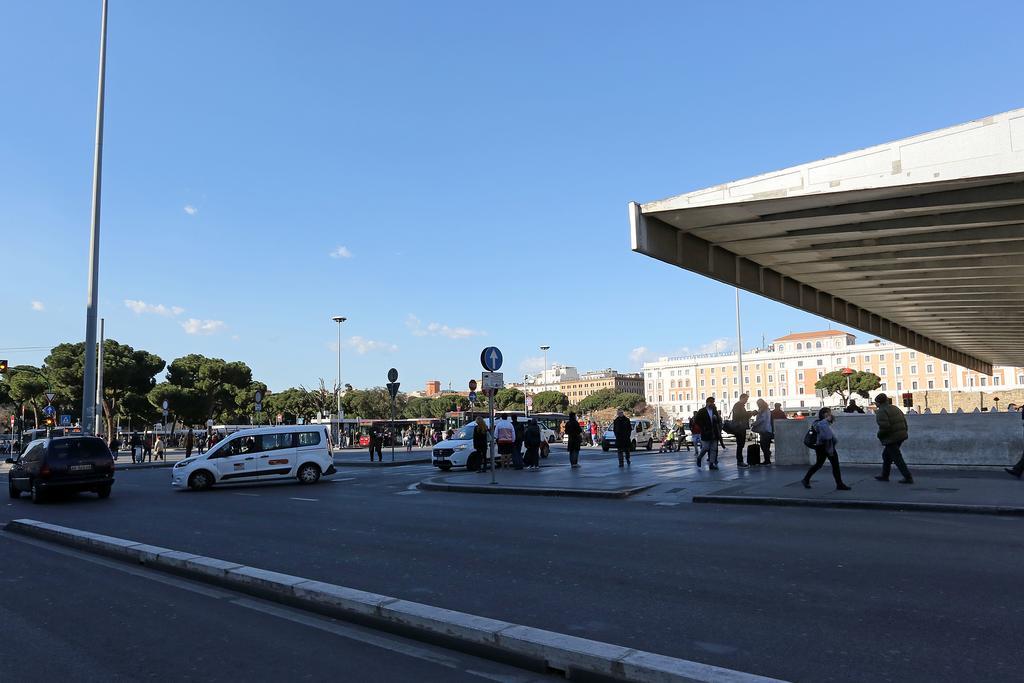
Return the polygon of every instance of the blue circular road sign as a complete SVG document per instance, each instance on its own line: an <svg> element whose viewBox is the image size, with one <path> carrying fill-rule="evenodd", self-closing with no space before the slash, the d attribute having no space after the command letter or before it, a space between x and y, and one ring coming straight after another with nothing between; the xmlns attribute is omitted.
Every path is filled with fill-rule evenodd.
<svg viewBox="0 0 1024 683"><path fill-rule="evenodd" d="M56 412L55 408L51 405L46 405L43 410L44 414L48 416L52 416Z"/></svg>
<svg viewBox="0 0 1024 683"><path fill-rule="evenodd" d="M483 349L480 359L484 369L494 373L501 368L503 358L501 351L496 347L491 346Z"/></svg>

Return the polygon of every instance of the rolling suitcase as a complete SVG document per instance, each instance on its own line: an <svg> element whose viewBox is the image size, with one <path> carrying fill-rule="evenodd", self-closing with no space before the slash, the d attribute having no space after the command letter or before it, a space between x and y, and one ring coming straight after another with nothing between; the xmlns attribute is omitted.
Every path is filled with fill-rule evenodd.
<svg viewBox="0 0 1024 683"><path fill-rule="evenodd" d="M761 464L761 449L759 445L755 443L747 446L746 453L747 464L752 466Z"/></svg>

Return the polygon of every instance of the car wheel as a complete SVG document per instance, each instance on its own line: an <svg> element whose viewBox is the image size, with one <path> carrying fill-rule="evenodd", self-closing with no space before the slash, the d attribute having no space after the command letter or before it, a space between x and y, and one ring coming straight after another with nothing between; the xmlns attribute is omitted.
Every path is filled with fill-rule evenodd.
<svg viewBox="0 0 1024 683"><path fill-rule="evenodd" d="M548 440L548 443L555 443L556 441L556 437L553 435L551 435Z"/></svg>
<svg viewBox="0 0 1024 683"><path fill-rule="evenodd" d="M105 486L102 486L95 491L100 499L108 499L111 493L111 488L110 484Z"/></svg>
<svg viewBox="0 0 1024 683"><path fill-rule="evenodd" d="M38 504L43 503L45 497L43 492L39 486L34 482L33 482L31 486L30 493L31 499L33 503Z"/></svg>
<svg viewBox="0 0 1024 683"><path fill-rule="evenodd" d="M15 499L19 499L21 494L21 493L15 486L13 482L9 480L9 494L10 498Z"/></svg>
<svg viewBox="0 0 1024 683"><path fill-rule="evenodd" d="M315 463L307 463L299 467L297 474L297 478L301 484L312 484L317 482L321 475L321 470Z"/></svg>
<svg viewBox="0 0 1024 683"><path fill-rule="evenodd" d="M212 486L214 482L212 474L205 470L197 470L191 474L188 480L188 485L192 490L199 491L208 489Z"/></svg>
<svg viewBox="0 0 1024 683"><path fill-rule="evenodd" d="M608 444L604 443L602 443L602 449L604 452L608 452L609 451L609 447Z"/></svg>
<svg viewBox="0 0 1024 683"><path fill-rule="evenodd" d="M631 452L635 452L636 450L636 443L635 439L631 441L631 449L630 447Z"/></svg>
<svg viewBox="0 0 1024 683"><path fill-rule="evenodd" d="M651 450L653 449L653 439L649 439L646 445L646 450L650 451Z"/></svg>
<svg viewBox="0 0 1024 683"><path fill-rule="evenodd" d="M480 455L475 453L469 456L466 465L467 471L478 471L480 468L482 459ZM440 469L447 471L442 465L438 465Z"/></svg>

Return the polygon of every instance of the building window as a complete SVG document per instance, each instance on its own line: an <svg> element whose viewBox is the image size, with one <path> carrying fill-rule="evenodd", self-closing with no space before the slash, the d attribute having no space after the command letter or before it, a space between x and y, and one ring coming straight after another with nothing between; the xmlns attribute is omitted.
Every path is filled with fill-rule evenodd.
<svg viewBox="0 0 1024 683"><path fill-rule="evenodd" d="M994 376L993 379L993 385L999 385L1000 383L1000 377L996 376Z"/></svg>
<svg viewBox="0 0 1024 683"><path fill-rule="evenodd" d="M987 378L983 376L980 379L980 385L983 386L987 386Z"/></svg>
<svg viewBox="0 0 1024 683"><path fill-rule="evenodd" d="M822 348L822 344L819 340L815 345L816 348Z"/></svg>
<svg viewBox="0 0 1024 683"><path fill-rule="evenodd" d="M744 379L744 384L745 382L748 386L750 384L750 380L749 376L745 376Z"/></svg>
<svg viewBox="0 0 1024 683"><path fill-rule="evenodd" d="M885 361L885 357L883 354L879 354L878 359L880 362L884 362Z"/></svg>
<svg viewBox="0 0 1024 683"><path fill-rule="evenodd" d="M916 352L912 351L910 353L910 359L912 360L916 359Z"/></svg>
<svg viewBox="0 0 1024 683"><path fill-rule="evenodd" d="M710 385L713 386L715 386L716 382L715 378L712 378L710 381Z"/></svg>
<svg viewBox="0 0 1024 683"><path fill-rule="evenodd" d="M902 382L897 381L897 391L901 391L903 388Z"/></svg>
<svg viewBox="0 0 1024 683"><path fill-rule="evenodd" d="M802 394L806 393L804 391L804 389L801 385L801 387L798 387L798 393L802 395Z"/></svg>
<svg viewBox="0 0 1024 683"><path fill-rule="evenodd" d="M817 374L817 378L820 379L823 377L823 373L822 371L818 371Z"/></svg>
<svg viewBox="0 0 1024 683"><path fill-rule="evenodd" d="M769 397L773 397L774 395L774 390L770 388L769 387L768 392Z"/></svg>
<svg viewBox="0 0 1024 683"><path fill-rule="evenodd" d="M864 372L871 372L871 368L872 367L869 366L865 367ZM884 369L884 367L881 372L881 374L885 375Z"/></svg>
<svg viewBox="0 0 1024 683"><path fill-rule="evenodd" d="M728 377L724 377L722 380L722 384L724 385L728 385L729 381L729 379Z"/></svg>
<svg viewBox="0 0 1024 683"><path fill-rule="evenodd" d="M760 384L762 380L762 376L758 375L756 377L756 383Z"/></svg>
<svg viewBox="0 0 1024 683"><path fill-rule="evenodd" d="M944 384L944 388L948 389L950 385L948 379L944 380L943 379Z"/></svg>
<svg viewBox="0 0 1024 683"><path fill-rule="evenodd" d="M700 385L701 387L705 386L705 380L701 379L703 380L700 380Z"/></svg>
<svg viewBox="0 0 1024 683"><path fill-rule="evenodd" d="M933 389L934 387L934 381L932 380L928 380L927 385L928 389Z"/></svg>
<svg viewBox="0 0 1024 683"><path fill-rule="evenodd" d="M768 380L766 380L770 383L774 381L773 376L774 375L768 375Z"/></svg>
<svg viewBox="0 0 1024 683"><path fill-rule="evenodd" d="M912 390L917 390L918 388L918 383L917 381L913 381L911 386Z"/></svg>
<svg viewBox="0 0 1024 683"><path fill-rule="evenodd" d="M778 346L778 350L780 351L784 351L785 349L785 344L779 344Z"/></svg>
<svg viewBox="0 0 1024 683"><path fill-rule="evenodd" d="M945 372L949 370L949 368L948 363L944 362L943 364L942 362L942 370Z"/></svg>
<svg viewBox="0 0 1024 683"><path fill-rule="evenodd" d="M880 370L880 375L882 376L886 376L887 372L887 368L885 367L881 367Z"/></svg>
<svg viewBox="0 0 1024 683"><path fill-rule="evenodd" d="M801 360L797 362L798 367L803 367L803 361Z"/></svg>
<svg viewBox="0 0 1024 683"><path fill-rule="evenodd" d="M745 364L743 368L745 372L749 370L749 365Z"/></svg>
<svg viewBox="0 0 1024 683"><path fill-rule="evenodd" d="M783 368L785 368L785 362L780 362L779 365L780 369Z"/></svg>
<svg viewBox="0 0 1024 683"><path fill-rule="evenodd" d="M900 360L901 358L901 353L897 352L895 354L895 358L896 360Z"/></svg>
<svg viewBox="0 0 1024 683"><path fill-rule="evenodd" d="M869 355L865 355L863 358L864 362L870 362L871 359Z"/></svg>
<svg viewBox="0 0 1024 683"><path fill-rule="evenodd" d="M767 369L771 370L773 368L773 364L770 362L768 362L767 365Z"/></svg>
<svg viewBox="0 0 1024 683"><path fill-rule="evenodd" d="M895 370L897 375L901 375L902 373L902 367L900 366L896 366Z"/></svg>
<svg viewBox="0 0 1024 683"><path fill-rule="evenodd" d="M715 368L713 367L710 369L710 373L713 374L715 373Z"/></svg>
<svg viewBox="0 0 1024 683"><path fill-rule="evenodd" d="M918 370L917 366L916 365L912 365L911 364L910 369L911 374L917 374Z"/></svg>
<svg viewBox="0 0 1024 683"><path fill-rule="evenodd" d="M784 387L780 387L779 392L780 396L785 397L787 392L786 388Z"/></svg>
<svg viewBox="0 0 1024 683"><path fill-rule="evenodd" d="M928 373L932 373L934 372L934 368L933 364L927 364L926 367L926 372Z"/></svg>
<svg viewBox="0 0 1024 683"><path fill-rule="evenodd" d="M823 364L823 359L819 359L821 358L817 359L817 364L818 366L822 366Z"/></svg>
<svg viewBox="0 0 1024 683"><path fill-rule="evenodd" d="M883 392L887 391L887 383L881 381L879 389Z"/></svg>
<svg viewBox="0 0 1024 683"><path fill-rule="evenodd" d="M849 360L849 361L851 365L855 363L856 363L856 357L852 356L851 356Z"/></svg>
<svg viewBox="0 0 1024 683"><path fill-rule="evenodd" d="M802 350L803 347L801 342L796 344L796 349L798 350Z"/></svg>
<svg viewBox="0 0 1024 683"><path fill-rule="evenodd" d="M803 372L799 372L798 375L798 381L803 381L804 379L804 374Z"/></svg>

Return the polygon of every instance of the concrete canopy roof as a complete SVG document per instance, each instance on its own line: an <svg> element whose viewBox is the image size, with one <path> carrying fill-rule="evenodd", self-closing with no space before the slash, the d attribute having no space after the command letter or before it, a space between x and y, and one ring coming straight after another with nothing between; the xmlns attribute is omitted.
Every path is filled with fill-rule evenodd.
<svg viewBox="0 0 1024 683"><path fill-rule="evenodd" d="M630 203L632 250L989 375L993 365L1024 366L1024 108L976 121L831 158L644 204Z"/></svg>

